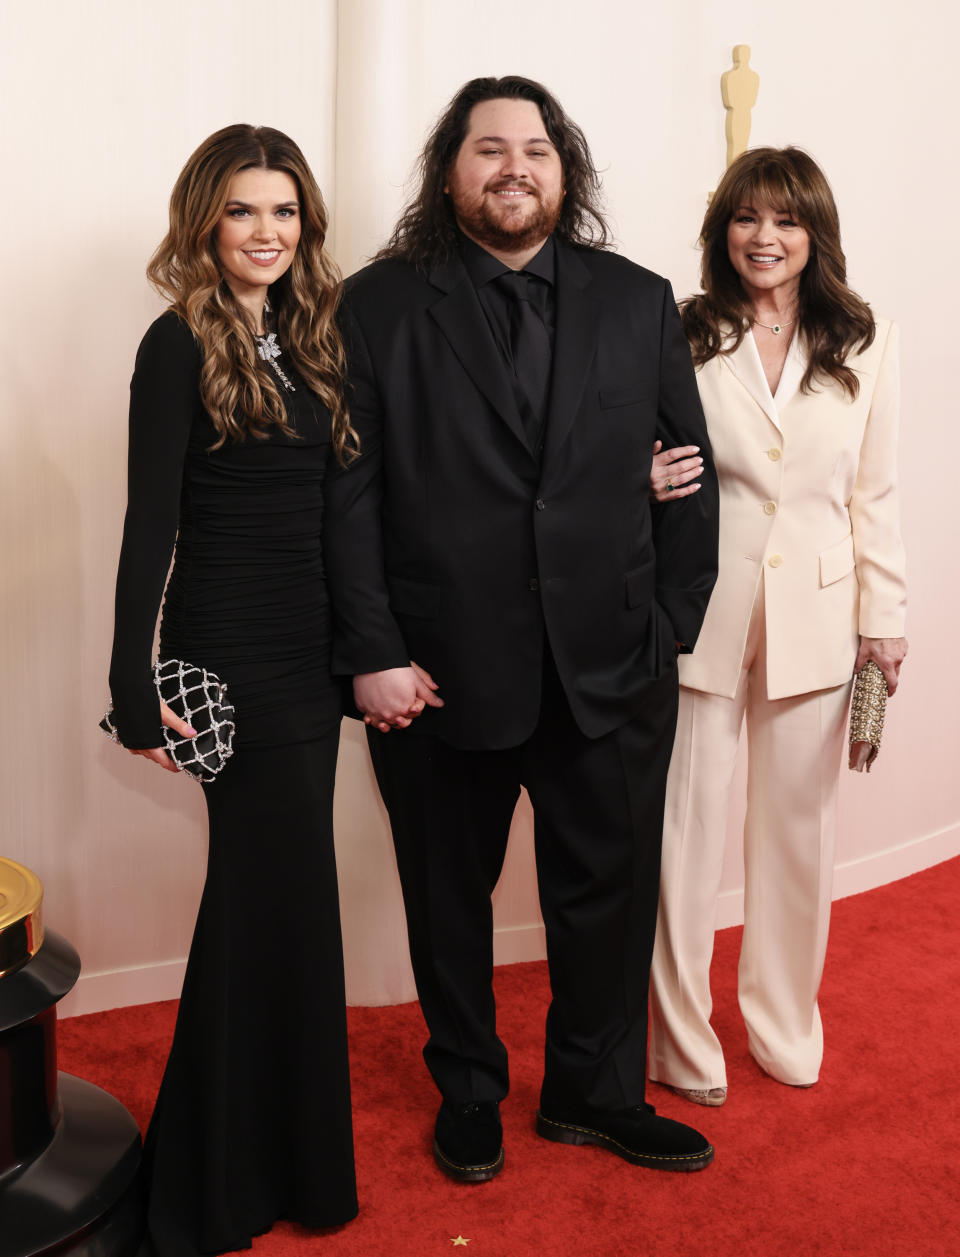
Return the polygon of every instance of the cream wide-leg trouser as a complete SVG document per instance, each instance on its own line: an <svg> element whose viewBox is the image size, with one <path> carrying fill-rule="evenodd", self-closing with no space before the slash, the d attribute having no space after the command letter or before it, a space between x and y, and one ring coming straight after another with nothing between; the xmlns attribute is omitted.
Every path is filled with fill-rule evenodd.
<svg viewBox="0 0 960 1257"><path fill-rule="evenodd" d="M748 742L747 808L744 832L745 918L738 977L740 1007L746 1024L750 1052L763 1070L781 1082L803 1086L817 1081L824 1046L817 997L823 969L830 915L839 770L851 684L774 701L767 698L762 579L751 616L741 675L733 699L681 688L678 724L667 787L658 926L651 973L650 1078L682 1088L710 1088L727 1085L722 1048L709 1022L712 1006L709 979L730 792L741 726L746 715Z"/></svg>

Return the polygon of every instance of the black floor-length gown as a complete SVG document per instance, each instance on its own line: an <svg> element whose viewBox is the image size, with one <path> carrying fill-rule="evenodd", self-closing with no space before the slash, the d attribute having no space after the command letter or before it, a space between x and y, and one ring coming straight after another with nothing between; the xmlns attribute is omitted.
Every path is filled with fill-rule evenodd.
<svg viewBox="0 0 960 1257"><path fill-rule="evenodd" d="M281 1217L315 1227L341 1224L357 1214L348 1075L342 952L332 828L332 802L340 713L339 691L329 674L330 617L321 550L324 481L332 458L330 415L292 369L286 355L279 360L295 391L280 387L295 437L279 433L211 449L218 438L199 397L200 352L187 326L171 311L154 322L140 346L131 391L128 507L118 576L111 686L120 740L132 749L162 745L150 664L154 626L174 543L177 550L163 605L159 654L211 669L227 682L236 713L235 755L205 792L211 826L207 877L186 973L173 1045L145 1145L150 1249L160 1257L183 1257L244 1247ZM163 851L144 852L144 870Z"/></svg>

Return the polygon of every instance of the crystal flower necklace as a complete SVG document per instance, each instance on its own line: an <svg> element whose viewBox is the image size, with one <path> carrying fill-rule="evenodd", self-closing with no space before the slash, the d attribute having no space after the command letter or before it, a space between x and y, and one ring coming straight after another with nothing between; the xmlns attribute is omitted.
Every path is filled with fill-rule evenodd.
<svg viewBox="0 0 960 1257"><path fill-rule="evenodd" d="M281 348L277 342L277 332L270 332L262 336L255 335L255 341L259 357L272 369L288 392L293 393L297 390L281 366L278 360L282 352ZM268 300L264 305L264 316L273 313Z"/></svg>
<svg viewBox="0 0 960 1257"><path fill-rule="evenodd" d="M277 343L277 335L274 331L264 336L255 336L255 340L259 357L270 366L288 392L292 393L296 391L295 387L277 360L281 357L282 350Z"/></svg>

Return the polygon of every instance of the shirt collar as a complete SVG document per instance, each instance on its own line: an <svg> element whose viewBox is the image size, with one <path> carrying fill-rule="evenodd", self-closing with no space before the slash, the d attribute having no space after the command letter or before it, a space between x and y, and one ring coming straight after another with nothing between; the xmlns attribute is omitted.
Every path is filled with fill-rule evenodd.
<svg viewBox="0 0 960 1257"><path fill-rule="evenodd" d="M474 287L478 289L503 274L509 273L511 268L462 233L458 231L458 242L460 254ZM552 234L547 239L538 253L523 267L524 271L548 282L551 286L555 284L555 250Z"/></svg>

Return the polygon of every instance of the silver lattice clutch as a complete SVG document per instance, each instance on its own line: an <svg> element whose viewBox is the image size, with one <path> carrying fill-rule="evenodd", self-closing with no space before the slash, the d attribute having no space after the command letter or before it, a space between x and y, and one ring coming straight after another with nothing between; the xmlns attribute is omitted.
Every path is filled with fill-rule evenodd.
<svg viewBox="0 0 960 1257"><path fill-rule="evenodd" d="M849 728L850 768L856 771L869 771L879 752L884 722L888 692L887 684L880 668L871 660L856 674L851 703Z"/></svg>
<svg viewBox="0 0 960 1257"><path fill-rule="evenodd" d="M212 783L233 753L233 739L235 731L235 711L227 696L227 685L214 673L176 659L157 660L154 666L154 682L160 699L198 731L196 738L183 737L166 726L162 727L166 750L181 770L203 783ZM115 743L120 741L113 721L111 707L98 724Z"/></svg>

